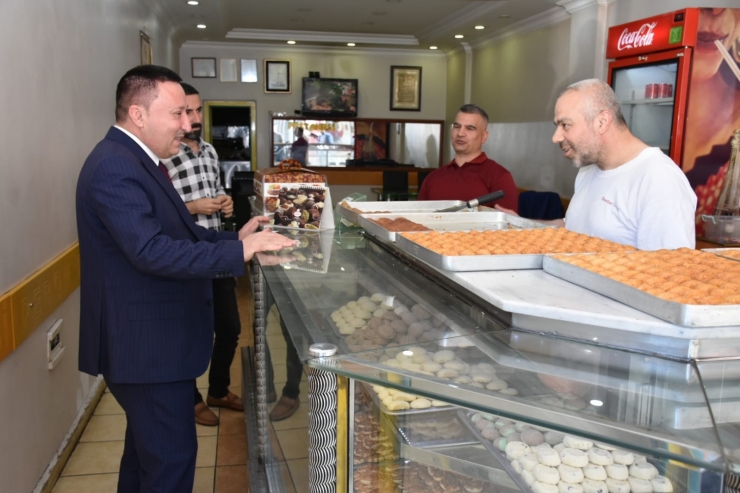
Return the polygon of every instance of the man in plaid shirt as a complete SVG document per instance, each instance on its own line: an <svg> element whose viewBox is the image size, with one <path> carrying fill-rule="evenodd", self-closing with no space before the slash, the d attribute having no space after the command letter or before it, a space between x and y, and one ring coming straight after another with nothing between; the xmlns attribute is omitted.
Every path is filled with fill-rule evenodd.
<svg viewBox="0 0 740 493"><path fill-rule="evenodd" d="M233 215L233 202L230 196L226 195L220 180L218 156L213 146L201 139L202 127L202 104L198 91L189 84L182 82L182 86L185 91L187 103L186 111L191 125L191 132L185 134L180 145L180 152L169 160L163 161L173 184L197 224L206 228L222 230L220 212L226 217ZM229 391L230 379L230 367L234 357L241 328L235 290L236 282L234 278L213 279L213 287L215 338L209 374L209 389L205 404L199 391L195 388L195 421L200 425L213 426L219 424L219 418L208 406L223 407L243 412L241 398Z"/></svg>

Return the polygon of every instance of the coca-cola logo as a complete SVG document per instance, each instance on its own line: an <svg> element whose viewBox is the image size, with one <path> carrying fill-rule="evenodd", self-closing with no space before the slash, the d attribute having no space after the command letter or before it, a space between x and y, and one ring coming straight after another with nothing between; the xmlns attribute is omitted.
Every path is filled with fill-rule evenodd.
<svg viewBox="0 0 740 493"><path fill-rule="evenodd" d="M657 25L657 21L649 24L643 24L639 30L630 32L628 28L625 28L620 37L617 48L619 51L652 45L654 37L654 29Z"/></svg>

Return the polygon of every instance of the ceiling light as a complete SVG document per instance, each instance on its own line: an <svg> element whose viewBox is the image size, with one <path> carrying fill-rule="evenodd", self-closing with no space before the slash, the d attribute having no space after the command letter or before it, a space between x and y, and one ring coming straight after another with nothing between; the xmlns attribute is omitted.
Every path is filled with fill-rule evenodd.
<svg viewBox="0 0 740 493"><path fill-rule="evenodd" d="M186 3L188 3L188 5L193 5L191 6L199 5L199 2L196 0L190 0Z"/></svg>
<svg viewBox="0 0 740 493"><path fill-rule="evenodd" d="M429 49L433 50L437 50L439 48L436 46L430 46Z"/></svg>
<svg viewBox="0 0 740 493"><path fill-rule="evenodd" d="M477 30L482 30L486 27L482 25L476 25L475 28Z"/></svg>
<svg viewBox="0 0 740 493"><path fill-rule="evenodd" d="M287 44L293 45L296 44L296 41L292 40L289 40L288 42L287 40Z"/></svg>
<svg viewBox="0 0 740 493"><path fill-rule="evenodd" d="M464 38L464 35L460 34L458 34L454 36L455 38L460 39Z"/></svg>
<svg viewBox="0 0 740 493"><path fill-rule="evenodd" d="M204 24L198 24L196 27L200 29L206 29L207 26Z"/></svg>
<svg viewBox="0 0 740 493"><path fill-rule="evenodd" d="M510 18L511 16L507 14L506 14L499 15L499 18L506 19L506 18Z"/></svg>
<svg viewBox="0 0 740 493"><path fill-rule="evenodd" d="M356 46L355 43L349 42L351 43L347 43L347 46L352 47Z"/></svg>
<svg viewBox="0 0 740 493"><path fill-rule="evenodd" d="M603 402L595 399L590 401L590 404L596 407L598 407L603 406Z"/></svg>

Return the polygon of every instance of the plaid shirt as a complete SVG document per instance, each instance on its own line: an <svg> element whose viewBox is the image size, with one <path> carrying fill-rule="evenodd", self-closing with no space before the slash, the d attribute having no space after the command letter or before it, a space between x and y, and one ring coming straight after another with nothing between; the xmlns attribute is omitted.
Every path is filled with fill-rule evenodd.
<svg viewBox="0 0 740 493"><path fill-rule="evenodd" d="M180 152L172 158L163 161L168 171L173 185L180 196L185 203L204 198L213 198L225 194L220 178L220 169L217 154L213 146L201 139L199 143L200 147L200 152L196 155L192 149L183 142L180 147ZM196 223L206 228L221 231L222 227L219 212L211 215L196 214L192 215Z"/></svg>

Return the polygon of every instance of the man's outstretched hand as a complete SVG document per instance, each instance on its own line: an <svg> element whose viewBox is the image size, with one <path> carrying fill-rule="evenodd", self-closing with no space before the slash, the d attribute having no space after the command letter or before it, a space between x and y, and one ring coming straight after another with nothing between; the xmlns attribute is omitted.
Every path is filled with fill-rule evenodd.
<svg viewBox="0 0 740 493"><path fill-rule="evenodd" d="M244 262L251 260L254 255L258 252L275 251L284 248L296 246L298 242L279 234L268 230L251 234L241 240L243 244ZM245 225L243 230L249 225Z"/></svg>
<svg viewBox="0 0 740 493"><path fill-rule="evenodd" d="M270 218L266 216L255 216L248 221L239 231L238 235L238 239L241 240L254 233L259 229L260 225L269 223Z"/></svg>

